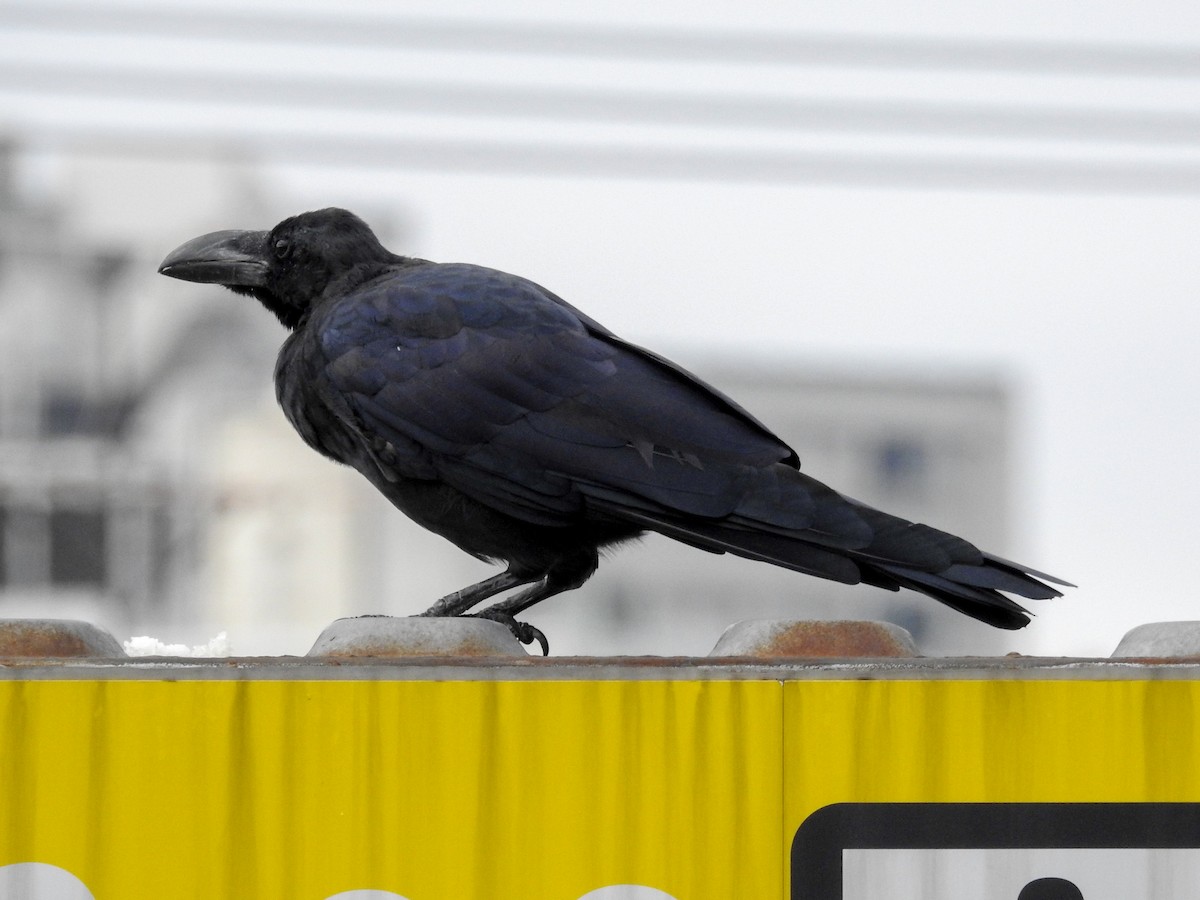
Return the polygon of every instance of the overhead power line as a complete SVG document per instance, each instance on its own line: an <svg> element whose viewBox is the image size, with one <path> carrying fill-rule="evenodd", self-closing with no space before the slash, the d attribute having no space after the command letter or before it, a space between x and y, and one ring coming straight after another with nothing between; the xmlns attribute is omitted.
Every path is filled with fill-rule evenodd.
<svg viewBox="0 0 1200 900"><path fill-rule="evenodd" d="M739 183L810 184L939 189L971 189L1102 194L1194 195L1200 192L1200 163L1142 162L1033 159L1013 157L916 154L856 154L797 151L692 149L410 138L282 132L253 138L231 135L220 138L172 134L155 130L108 132L96 129L59 128L40 130L27 149L127 155L163 154L171 159L237 157L287 164L516 175L716 181Z"/></svg>
<svg viewBox="0 0 1200 900"><path fill-rule="evenodd" d="M474 20L369 14L353 11L322 12L286 7L276 11L67 3L39 2L0 4L0 26L70 33L133 35L271 43L288 43L599 58L677 62L808 65L917 70L1000 71L1020 73L1182 78L1200 78L1200 48L1188 46L803 33L744 29L717 29Z"/></svg>
<svg viewBox="0 0 1200 900"><path fill-rule="evenodd" d="M616 86L508 85L361 72L319 77L307 66L289 66L273 71L230 71L205 49L184 68L46 58L22 63L0 60L0 92L25 102L10 103L9 128L34 147L93 150L100 144L130 153L168 151L184 158L211 154L214 144L243 147L269 161L317 165L532 175L1107 193L1200 194L1200 160L1169 158L1200 144L1200 112L1010 103L780 96L755 87L738 94L681 88L642 90ZM437 19L376 13L213 9L46 2L0 4L0 28L103 39L183 38L212 43L213 54L228 57L222 41L243 42L245 50L288 43L341 50L354 47L635 60L663 63L774 64L1082 75L1193 78L1200 76L1200 48L850 36ZM974 153L948 142L945 152L922 148L872 153L839 153L802 147L748 146L748 130L798 134L869 133L886 137L972 139ZM1095 145L1079 158L1018 156L986 151L985 142L1034 140L1122 144L1166 151L1151 158L1120 158ZM474 139L441 138L435 133L394 137L397 113L481 120ZM124 114L125 122L161 121L157 127L67 125L52 114L58 100ZM549 127L512 129L521 118L548 123L642 126L642 132L593 131L576 142ZM247 112L284 110L291 125L250 134L238 133ZM363 113L344 134L320 125L330 111ZM528 142L497 140L497 134L529 135ZM700 134L663 129L687 127L707 130ZM734 136L743 150L719 145Z"/></svg>
<svg viewBox="0 0 1200 900"><path fill-rule="evenodd" d="M0 90L156 101L327 108L384 113L432 113L455 116L530 117L554 120L727 128L951 135L970 137L1131 142L1141 144L1200 144L1200 113L1050 107L1046 108L920 101L874 101L756 96L705 95L696 93L459 84L445 81L400 81L363 77L332 79L293 74L282 76L220 72L184 72L116 66L95 67L0 63Z"/></svg>

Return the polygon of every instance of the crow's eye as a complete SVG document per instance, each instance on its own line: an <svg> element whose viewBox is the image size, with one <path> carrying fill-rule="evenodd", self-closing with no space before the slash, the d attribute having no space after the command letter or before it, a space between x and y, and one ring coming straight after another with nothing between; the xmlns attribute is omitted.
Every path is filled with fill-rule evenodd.
<svg viewBox="0 0 1200 900"><path fill-rule="evenodd" d="M290 255L291 249L291 243L285 239L280 239L275 242L274 247L274 251L277 258L281 259L285 259Z"/></svg>

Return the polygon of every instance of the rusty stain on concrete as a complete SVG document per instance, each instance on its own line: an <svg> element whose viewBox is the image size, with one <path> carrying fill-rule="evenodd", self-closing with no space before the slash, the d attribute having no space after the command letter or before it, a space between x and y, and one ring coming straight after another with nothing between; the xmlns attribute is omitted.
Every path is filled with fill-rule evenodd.
<svg viewBox="0 0 1200 900"><path fill-rule="evenodd" d="M77 620L37 619L1 619L0 624L0 657L35 658L121 658L126 656L118 641L109 633L89 623Z"/></svg>
<svg viewBox="0 0 1200 900"><path fill-rule="evenodd" d="M919 656L910 633L891 623L868 621L820 621L753 620L737 623L725 631L710 656L741 656L758 659L779 658L910 658Z"/></svg>

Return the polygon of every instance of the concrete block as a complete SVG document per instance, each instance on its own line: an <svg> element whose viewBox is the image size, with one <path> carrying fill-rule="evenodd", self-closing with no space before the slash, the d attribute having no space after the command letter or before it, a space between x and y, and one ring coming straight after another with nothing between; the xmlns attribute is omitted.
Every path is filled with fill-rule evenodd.
<svg viewBox="0 0 1200 900"><path fill-rule="evenodd" d="M521 645L508 628L494 621L474 618L461 618L363 616L336 620L323 631L307 655L311 657L368 657L485 656L528 656Z"/></svg>
<svg viewBox="0 0 1200 900"><path fill-rule="evenodd" d="M872 621L830 621L749 620L732 624L722 635L709 656L745 656L759 658L790 657L823 658L915 657L919 655L911 634L904 629L891 623Z"/></svg>
<svg viewBox="0 0 1200 900"><path fill-rule="evenodd" d="M78 620L42 619L0 619L0 657L61 658L120 658L126 656L117 640L108 632L90 623Z"/></svg>
<svg viewBox="0 0 1200 900"><path fill-rule="evenodd" d="M1147 623L1133 628L1123 637L1112 654L1112 658L1200 658L1200 621Z"/></svg>

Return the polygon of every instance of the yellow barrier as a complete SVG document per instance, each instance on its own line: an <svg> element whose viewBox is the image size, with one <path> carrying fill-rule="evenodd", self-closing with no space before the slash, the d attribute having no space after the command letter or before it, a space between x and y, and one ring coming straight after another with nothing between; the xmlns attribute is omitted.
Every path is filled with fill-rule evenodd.
<svg viewBox="0 0 1200 900"><path fill-rule="evenodd" d="M60 884L27 892L39 900L231 898L250 900L472 900L706 900L827 898L819 872L794 872L793 844L807 819L831 804L1042 804L1074 817L1065 803L1200 803L1200 683L1192 669L1165 679L1110 675L1099 665L1069 675L1025 673L873 671L866 680L838 680L836 671L758 667L655 670L651 667L594 670L514 667L482 676L400 666L339 672L337 680L306 680L326 670L296 668L283 677L248 677L235 671L188 681L188 669L145 667L117 678L67 673L0 681L0 900L21 896L11 884ZM858 858L824 833L835 853L820 868ZM1128 836L1134 848L1156 840L1153 828ZM901 835L909 808L895 806Z"/></svg>

